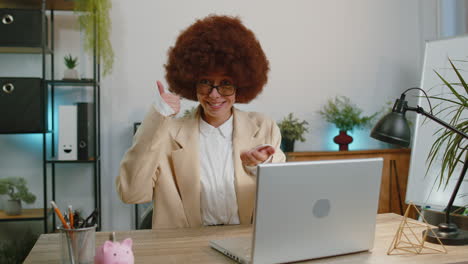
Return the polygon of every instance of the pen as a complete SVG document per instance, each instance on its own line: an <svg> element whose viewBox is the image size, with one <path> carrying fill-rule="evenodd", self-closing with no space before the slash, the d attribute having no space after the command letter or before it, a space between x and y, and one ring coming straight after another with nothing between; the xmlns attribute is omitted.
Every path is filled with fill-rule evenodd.
<svg viewBox="0 0 468 264"><path fill-rule="evenodd" d="M69 217L70 225L73 230L74 226L74 216L73 212L72 207L70 204L68 207L69 212L67 213L69 213Z"/></svg>
<svg viewBox="0 0 468 264"><path fill-rule="evenodd" d="M96 208L83 222L80 226L80 228L85 227L89 227L95 225L97 223L98 211Z"/></svg>
<svg viewBox="0 0 468 264"><path fill-rule="evenodd" d="M68 225L59 209L58 208L55 202L53 201L51 201L51 203L53 207L55 212L61 221L64 228L65 227L66 229L70 229L69 225Z"/></svg>

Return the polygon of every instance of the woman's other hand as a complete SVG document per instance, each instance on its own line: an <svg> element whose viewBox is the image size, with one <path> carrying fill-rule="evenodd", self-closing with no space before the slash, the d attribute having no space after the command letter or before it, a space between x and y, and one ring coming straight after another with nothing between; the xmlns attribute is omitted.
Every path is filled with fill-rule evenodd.
<svg viewBox="0 0 468 264"><path fill-rule="evenodd" d="M180 109L180 97L169 92L165 92L165 90L163 84L159 81L157 81L158 90L161 97L164 101L166 103L172 108L175 113L172 115L176 115L179 113Z"/></svg>
<svg viewBox="0 0 468 264"><path fill-rule="evenodd" d="M240 156L243 164L245 166L255 166L266 161L269 157L275 153L275 149L270 145L265 145L267 146L262 146L254 148L248 151L242 152Z"/></svg>

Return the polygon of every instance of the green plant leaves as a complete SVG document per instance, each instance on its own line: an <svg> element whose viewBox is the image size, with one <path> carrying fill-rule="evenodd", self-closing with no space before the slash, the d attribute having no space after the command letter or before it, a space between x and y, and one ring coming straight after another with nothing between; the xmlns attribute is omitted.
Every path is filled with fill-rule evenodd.
<svg viewBox="0 0 468 264"><path fill-rule="evenodd" d="M26 258L36 242L39 236L31 231L29 227L24 232L24 225L18 230L14 229L9 231L15 236L11 238L3 237L0 241L0 263L10 263L12 264L23 263Z"/></svg>
<svg viewBox="0 0 468 264"><path fill-rule="evenodd" d="M438 179L439 183L439 187L448 185L450 179L457 166L466 162L468 157L466 139L459 134L451 130L445 128L437 129L436 134L440 134L431 147L428 157L427 156L428 167L426 171L426 176L440 155L441 159L441 165ZM461 118L468 105L467 98L468 90L468 86L460 72L454 64L452 60L448 60L460 83L452 83L448 81L436 71L435 72L444 85L455 98L445 98L441 96L429 96L430 99L441 101L450 104L439 104L434 108L439 108L436 114L443 114L446 116L451 116L449 124L464 133L468 133L468 120ZM464 94L457 91L456 86L463 87Z"/></svg>
<svg viewBox="0 0 468 264"><path fill-rule="evenodd" d="M194 117L196 112L198 108L198 106L194 106L194 107L189 108L191 109L186 109L183 114L182 118L190 118Z"/></svg>
<svg viewBox="0 0 468 264"><path fill-rule="evenodd" d="M77 61L78 59L76 56L75 58L70 55L72 54L70 54L64 57L65 66L66 65L68 69L73 69L78 65Z"/></svg>
<svg viewBox="0 0 468 264"><path fill-rule="evenodd" d="M305 132L308 132L308 127L307 129L308 122L304 121L305 120L301 121L293 116L293 113L289 113L282 121L278 123L278 125L280 129L282 137L291 140L298 140L302 142L306 141L305 140L303 136Z"/></svg>
<svg viewBox="0 0 468 264"><path fill-rule="evenodd" d="M35 194L30 193L26 185L26 180L22 178L18 177L10 177L8 178L0 179L0 195L4 195L5 194L9 195L10 199L13 200L21 200L27 203L31 203L35 202L36 198Z"/></svg>
<svg viewBox="0 0 468 264"><path fill-rule="evenodd" d="M351 131L355 128L361 128L366 127L371 125L373 119L377 116L378 112L377 112L370 116L361 116L362 110L355 105L351 103L350 98L343 96L336 96L336 97L327 101L322 110L319 111L319 113L327 122L335 124L337 128L341 131Z"/></svg>
<svg viewBox="0 0 468 264"><path fill-rule="evenodd" d="M96 47L97 56L100 62L102 60L103 68L103 75L106 75L112 71L114 60L114 52L110 40L111 21L109 16L109 12L111 8L111 4L110 0L75 0L75 12L79 15L78 20L81 28L84 32L85 40L84 48L89 54L93 54L94 48Z"/></svg>

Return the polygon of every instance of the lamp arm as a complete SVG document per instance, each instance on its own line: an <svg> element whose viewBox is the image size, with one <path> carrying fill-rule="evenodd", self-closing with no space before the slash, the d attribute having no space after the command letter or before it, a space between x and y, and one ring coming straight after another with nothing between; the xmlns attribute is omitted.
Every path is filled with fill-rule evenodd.
<svg viewBox="0 0 468 264"><path fill-rule="evenodd" d="M426 112L423 108L419 106L415 107L409 107L405 106L404 109L406 111L411 111L416 112L425 116L438 123L448 129L460 135L466 139L468 139L468 135L465 133L457 129L451 125L444 121L438 118L430 113Z"/></svg>
<svg viewBox="0 0 468 264"><path fill-rule="evenodd" d="M465 160L463 168L455 187L448 204L445 210L447 211L445 213L446 223L450 223L450 214L452 206L454 202L459 189L464 179L464 177L466 173L468 165L468 152L465 156Z"/></svg>

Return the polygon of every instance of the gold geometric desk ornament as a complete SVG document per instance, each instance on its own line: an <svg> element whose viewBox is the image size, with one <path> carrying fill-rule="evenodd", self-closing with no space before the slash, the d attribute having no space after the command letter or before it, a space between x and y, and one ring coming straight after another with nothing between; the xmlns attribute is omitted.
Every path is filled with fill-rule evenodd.
<svg viewBox="0 0 468 264"><path fill-rule="evenodd" d="M425 239L428 232L433 232L430 225L427 222L424 217L414 204L410 203L408 207L391 244L387 252L387 255L399 255L407 253L422 254L447 253L447 250L438 237L437 238L438 242L437 247L432 247L425 245L426 243ZM412 221L408 221L408 216L411 208L414 208L419 216L421 216L423 223L416 222ZM423 235L423 230L426 230Z"/></svg>

